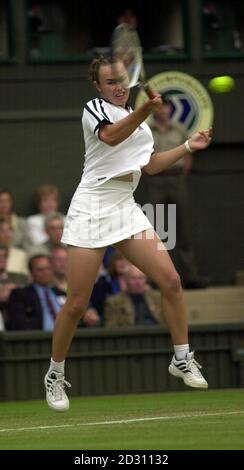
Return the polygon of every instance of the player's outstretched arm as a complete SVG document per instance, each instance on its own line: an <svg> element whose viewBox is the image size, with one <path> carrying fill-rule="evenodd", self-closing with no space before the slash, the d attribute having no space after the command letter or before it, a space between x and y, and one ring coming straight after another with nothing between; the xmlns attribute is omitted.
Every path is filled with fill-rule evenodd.
<svg viewBox="0 0 244 470"><path fill-rule="evenodd" d="M151 175L157 174L170 168L170 167L187 153L196 151L197 150L202 150L206 148L210 145L212 138L212 128L209 128L208 130L196 132L183 144L171 150L165 152L161 152L152 154L149 163L143 167L143 171Z"/></svg>

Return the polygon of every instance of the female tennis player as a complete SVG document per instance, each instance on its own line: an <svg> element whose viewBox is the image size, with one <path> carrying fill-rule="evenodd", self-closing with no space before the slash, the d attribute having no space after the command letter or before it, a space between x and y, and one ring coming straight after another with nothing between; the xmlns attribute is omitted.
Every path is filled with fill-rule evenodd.
<svg viewBox="0 0 244 470"><path fill-rule="evenodd" d="M186 311L180 280L169 255L149 221L134 201L133 193L139 181L142 171L152 175L167 169L186 153L207 148L211 141L211 129L195 133L186 143L166 152L154 153L151 131L144 121L152 113L157 111L162 104L161 97L155 93L154 99L149 99L140 107L134 111L127 104L129 92L114 74L112 65L109 60L102 58L93 61L91 65L91 79L101 97L88 102L84 109L82 120L85 144L85 164L81 181L72 199L65 224L62 241L68 245L68 289L66 302L56 319L53 337L52 357L49 369L45 377L46 395L47 402L50 408L57 411L63 411L69 409L69 401L65 391L65 386L71 387L64 377L64 362L78 322L86 310L100 264L107 246L114 244L131 263L135 265L157 284L162 294L162 304L166 321L170 331L174 349L174 354L168 371L175 376L182 378L188 386L196 388L207 388L208 384L199 370L201 366L194 360L194 352L189 351Z"/></svg>

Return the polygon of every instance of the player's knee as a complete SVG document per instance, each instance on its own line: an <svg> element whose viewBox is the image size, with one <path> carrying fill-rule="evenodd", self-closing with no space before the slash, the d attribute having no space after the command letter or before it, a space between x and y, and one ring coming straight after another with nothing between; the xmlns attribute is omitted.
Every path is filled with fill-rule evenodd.
<svg viewBox="0 0 244 470"><path fill-rule="evenodd" d="M76 320L82 318L84 315L86 311L87 307L87 303L83 301L85 300L79 296L75 296L68 301L66 305L67 309L67 312L70 317Z"/></svg>
<svg viewBox="0 0 244 470"><path fill-rule="evenodd" d="M181 280L179 274L175 271L174 271L167 276L167 280L165 284L164 282L163 289L163 294L166 295L172 295L177 294L181 292Z"/></svg>

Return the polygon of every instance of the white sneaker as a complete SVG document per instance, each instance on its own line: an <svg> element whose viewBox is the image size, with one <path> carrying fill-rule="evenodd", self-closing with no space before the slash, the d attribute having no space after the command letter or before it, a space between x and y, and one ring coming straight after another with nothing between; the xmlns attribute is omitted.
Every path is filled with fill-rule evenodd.
<svg viewBox="0 0 244 470"><path fill-rule="evenodd" d="M189 386L194 388L198 388L207 389L208 385L207 381L205 380L200 371L201 366L194 358L194 352L191 352L186 355L186 360L177 360L174 354L168 369L170 374L174 376L182 378L185 384Z"/></svg>
<svg viewBox="0 0 244 470"><path fill-rule="evenodd" d="M52 410L59 411L65 411L69 409L69 400L64 390L65 386L70 388L71 384L66 381L63 374L53 371L49 371L45 376L44 380L44 384L46 388L46 398L48 405Z"/></svg>

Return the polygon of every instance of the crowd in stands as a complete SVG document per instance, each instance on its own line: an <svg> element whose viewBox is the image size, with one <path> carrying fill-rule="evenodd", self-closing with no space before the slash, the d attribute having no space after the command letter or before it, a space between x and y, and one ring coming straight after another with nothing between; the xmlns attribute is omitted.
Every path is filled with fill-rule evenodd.
<svg viewBox="0 0 244 470"><path fill-rule="evenodd" d="M7 188L0 188L0 331L7 330L35 330L52 331L55 319L65 301L67 293L67 247L60 242L64 223L65 216L59 212L59 189L52 185L44 185L37 189L37 201L38 213L27 218L16 215L13 208L13 196ZM113 247L108 247L98 274L86 313L80 321L79 327L113 327L137 325L163 325L164 321L159 291L151 288L150 283L142 272L132 265Z"/></svg>

